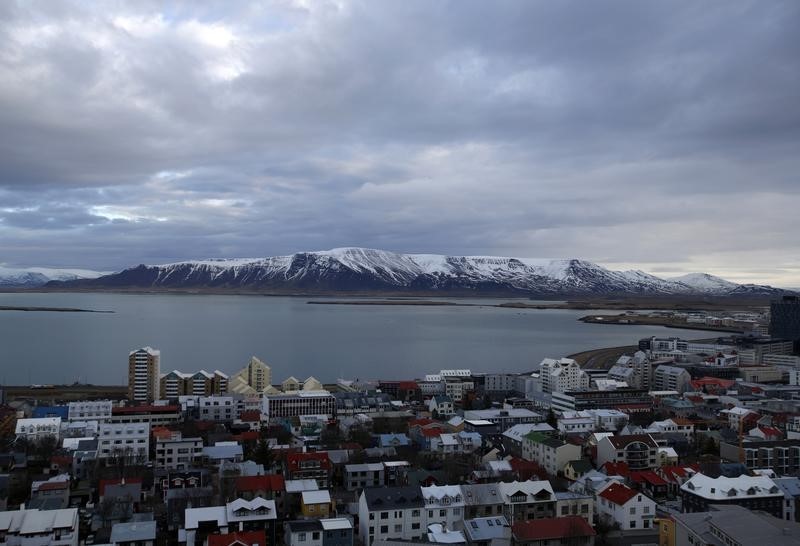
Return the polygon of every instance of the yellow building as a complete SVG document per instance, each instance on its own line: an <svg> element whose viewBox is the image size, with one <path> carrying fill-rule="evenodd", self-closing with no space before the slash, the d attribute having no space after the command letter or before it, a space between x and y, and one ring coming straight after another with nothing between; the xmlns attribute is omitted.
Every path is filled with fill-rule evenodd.
<svg viewBox="0 0 800 546"><path fill-rule="evenodd" d="M325 490L317 490L315 491L306 491L302 492L301 503L301 511L304 517L317 518L326 518L335 513L329 491Z"/></svg>
<svg viewBox="0 0 800 546"><path fill-rule="evenodd" d="M658 526L659 534L659 546L676 546L675 531L675 523L673 519L669 517L662 517L655 520L656 525Z"/></svg>

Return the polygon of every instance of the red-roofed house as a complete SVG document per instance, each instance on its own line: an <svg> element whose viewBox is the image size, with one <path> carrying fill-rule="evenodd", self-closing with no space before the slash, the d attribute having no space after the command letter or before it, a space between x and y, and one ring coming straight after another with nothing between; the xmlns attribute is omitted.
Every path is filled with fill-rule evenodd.
<svg viewBox="0 0 800 546"><path fill-rule="evenodd" d="M267 546L267 540L265 530L258 530L256 531L244 531L225 534L212 534L208 536L208 546Z"/></svg>
<svg viewBox="0 0 800 546"><path fill-rule="evenodd" d="M763 440L778 440L783 439L783 435L781 431L775 427L767 426L760 425L748 431L748 436L757 437Z"/></svg>
<svg viewBox="0 0 800 546"><path fill-rule="evenodd" d="M514 474L516 480L520 481L537 480L547 480L548 478L547 471L538 464L536 462L514 457L508 461Z"/></svg>
<svg viewBox="0 0 800 546"><path fill-rule="evenodd" d="M735 380L730 380L711 377L704 377L699 379L690 381L690 384L695 391L708 393L709 394L723 394L735 384Z"/></svg>
<svg viewBox="0 0 800 546"><path fill-rule="evenodd" d="M270 474L272 475L252 476L243 476L236 478L235 486L238 496L250 500L256 497L262 497L269 500L274 499L276 495L279 495L285 492L285 481L283 476L279 474Z"/></svg>
<svg viewBox="0 0 800 546"><path fill-rule="evenodd" d="M630 475L630 470L628 465L625 461L616 463L614 462L608 462L604 464L600 467L600 470L609 476L621 476L626 478Z"/></svg>
<svg viewBox="0 0 800 546"><path fill-rule="evenodd" d="M594 545L595 530L581 516L566 516L555 518L546 518L515 522L512 527L512 532L514 540L514 544L522 546L538 546L558 544L583 545Z"/></svg>
<svg viewBox="0 0 800 546"><path fill-rule="evenodd" d="M657 474L663 478L667 482L668 488L668 494L673 496L677 494L681 486L692 476L701 469L697 463L686 466L663 466L656 470Z"/></svg>
<svg viewBox="0 0 800 546"><path fill-rule="evenodd" d="M653 521L655 516L656 504L652 499L645 494L617 482L611 482L609 485L596 494L596 508L599 520L606 524L614 526L623 530L636 529L651 529L654 525Z"/></svg>
<svg viewBox="0 0 800 546"><path fill-rule="evenodd" d="M639 471L631 472L629 479L630 484L639 490L643 491L653 498L661 499L665 498L668 492L668 484L663 478L653 471Z"/></svg>
<svg viewBox="0 0 800 546"><path fill-rule="evenodd" d="M326 451L319 452L295 453L290 453L287 457L287 466L288 478L292 480L303 479L315 479L321 489L327 489L330 485L332 470L332 464Z"/></svg>

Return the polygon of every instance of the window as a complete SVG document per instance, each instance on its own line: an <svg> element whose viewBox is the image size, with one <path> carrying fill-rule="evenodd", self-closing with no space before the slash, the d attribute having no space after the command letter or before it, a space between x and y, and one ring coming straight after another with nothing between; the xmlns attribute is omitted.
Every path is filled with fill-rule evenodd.
<svg viewBox="0 0 800 546"><path fill-rule="evenodd" d="M569 506L562 506L561 509L561 515L563 516L568 515L569 508L567 507Z"/></svg>
<svg viewBox="0 0 800 546"><path fill-rule="evenodd" d="M384 533L382 534L388 533L388 525L384 525L380 527L380 533Z"/></svg>
<svg viewBox="0 0 800 546"><path fill-rule="evenodd" d="M630 509L630 513L631 515L635 515L636 513L636 507L631 507Z"/></svg>
<svg viewBox="0 0 800 546"><path fill-rule="evenodd" d="M412 517L420 517L420 510L418 509L416 509L412 511Z"/></svg>
<svg viewBox="0 0 800 546"><path fill-rule="evenodd" d="M385 520L388 519L388 512L381 512L380 517L381 520Z"/></svg>
<svg viewBox="0 0 800 546"><path fill-rule="evenodd" d="M429 518L433 518L434 517L433 512L433 510L428 510L428 516Z"/></svg>
<svg viewBox="0 0 800 546"><path fill-rule="evenodd" d="M440 517L446 517L446 510L442 509L438 512L440 513Z"/></svg>
<svg viewBox="0 0 800 546"><path fill-rule="evenodd" d="M411 528L413 529L411 530L416 530L420 529L420 523L412 523Z"/></svg>
<svg viewBox="0 0 800 546"><path fill-rule="evenodd" d="M319 540L320 536L320 533L317 531L312 533L312 539L315 540Z"/></svg>
<svg viewBox="0 0 800 546"><path fill-rule="evenodd" d="M394 527L394 532L397 533L401 533L402 531L402 525L400 524L396 524Z"/></svg>
<svg viewBox="0 0 800 546"><path fill-rule="evenodd" d="M636 526L636 522L635 520L631 520L629 523L629 527L630 529L634 529Z"/></svg>
<svg viewBox="0 0 800 546"><path fill-rule="evenodd" d="M302 532L304 533L299 533L298 538L298 540L302 542L302 541L306 541L306 533Z"/></svg>
<svg viewBox="0 0 800 546"><path fill-rule="evenodd" d="M649 514L650 508L649 506L644 506L643 509L643 513L645 514Z"/></svg>

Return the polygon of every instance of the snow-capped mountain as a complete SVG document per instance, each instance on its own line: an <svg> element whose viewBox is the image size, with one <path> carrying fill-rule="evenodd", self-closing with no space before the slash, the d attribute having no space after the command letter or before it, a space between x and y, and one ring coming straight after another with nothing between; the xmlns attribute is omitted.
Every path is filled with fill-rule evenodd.
<svg viewBox="0 0 800 546"><path fill-rule="evenodd" d="M98 278L49 283L50 287L197 289L201 288L313 293L336 292L426 292L472 294L514 294L536 296L589 295L683 295L692 294L715 295L762 295L782 292L771 287L723 282L698 286L672 279L664 279L639 271L613 271L591 262L580 260L543 260L501 257L406 254L363 248L343 248L326 251L297 253L287 256L245 259L215 259L156 265L142 265Z"/></svg>
<svg viewBox="0 0 800 546"><path fill-rule="evenodd" d="M721 291L729 291L734 289L739 285L716 276L705 273L690 273L685 275L670 278L669 280L687 285L699 292L706 292L715 293Z"/></svg>
<svg viewBox="0 0 800 546"><path fill-rule="evenodd" d="M107 273L81 269L30 268L26 269L8 268L0 267L0 287L33 287L42 286L51 281L69 281L81 279L94 279Z"/></svg>

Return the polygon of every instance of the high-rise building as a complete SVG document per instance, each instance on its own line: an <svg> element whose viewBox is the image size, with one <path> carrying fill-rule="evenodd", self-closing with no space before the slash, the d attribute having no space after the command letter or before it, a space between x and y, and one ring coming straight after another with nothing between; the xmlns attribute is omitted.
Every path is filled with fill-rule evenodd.
<svg viewBox="0 0 800 546"><path fill-rule="evenodd" d="M149 347L145 347L129 352L128 395L129 400L142 402L151 403L159 397L160 383L160 351Z"/></svg>
<svg viewBox="0 0 800 546"><path fill-rule="evenodd" d="M256 394L274 392L278 391L272 387L271 380L271 368L266 364L253 356L245 367L231 377L229 384L229 391L233 393L244 394Z"/></svg>
<svg viewBox="0 0 800 546"><path fill-rule="evenodd" d="M779 300L775 300L771 302L770 309L771 313L770 318L770 334L773 338L777 338L791 340L797 343L800 339L800 297L796 296L784 296Z"/></svg>

